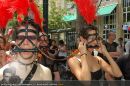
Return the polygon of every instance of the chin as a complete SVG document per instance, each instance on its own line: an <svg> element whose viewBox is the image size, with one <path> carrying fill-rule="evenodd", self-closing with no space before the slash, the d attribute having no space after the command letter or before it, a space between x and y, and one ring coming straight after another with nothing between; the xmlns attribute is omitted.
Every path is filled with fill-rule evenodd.
<svg viewBox="0 0 130 86"><path fill-rule="evenodd" d="M23 57L21 58L28 59L32 58L33 54L32 52L22 52L19 54Z"/></svg>

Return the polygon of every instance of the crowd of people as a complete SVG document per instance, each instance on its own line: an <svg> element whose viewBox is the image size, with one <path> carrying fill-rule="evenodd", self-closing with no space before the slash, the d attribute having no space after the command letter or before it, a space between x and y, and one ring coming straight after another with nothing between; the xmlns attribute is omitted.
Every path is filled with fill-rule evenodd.
<svg viewBox="0 0 130 86"><path fill-rule="evenodd" d="M97 27L93 25L89 25L85 28L82 28L80 31L77 43L78 45L76 50L77 50L76 54L72 55L69 55L67 49L65 42L63 40L59 40L58 45L55 40L51 39L50 40L45 32L40 32L40 27L32 21L29 21L27 24L23 22L19 25L14 33L16 34L13 40L15 43L13 44L7 40L5 39L7 38L2 35L0 37L0 49L1 47L0 54L1 58L0 59L0 67L1 65L0 74L0 79L5 82L9 82L13 79L18 79L18 81L16 80L16 83L24 82L27 80L53 80L57 81L64 80L85 80L89 81L94 80L117 80L115 79L121 80L122 78L126 80L130 80L130 72L129 74L130 68L129 70L130 56L130 44L129 40L125 45L123 42L123 38L119 38L117 43L115 42L116 36L114 32L110 31L107 35L107 40L103 40L100 36L99 38ZM12 76L15 76L15 78L12 78ZM6 45L10 45L10 47L8 46ZM10 51L10 53L6 52Z"/></svg>
<svg viewBox="0 0 130 86"><path fill-rule="evenodd" d="M13 27L15 31L10 35L8 34L6 35L0 34L0 80L1 80L5 83L29 83L29 81L40 81L45 80L43 81L50 80L48 81L55 80L53 81L68 80L83 80L87 81L96 80L103 80L107 81L114 80L120 80L124 79L126 80L130 80L130 65L129 67L130 61L130 41L127 41L124 45L124 41L122 37L118 38L118 42L117 43L115 42L116 36L115 32L111 31L107 34L106 33L107 39L103 41L103 38L99 36L97 27L93 25L89 25L86 27L80 29L79 36L77 39L77 49L74 50L74 52L70 52L67 50L66 43L62 40L57 41L53 39L50 39L46 33L41 31L41 29L38 24L37 24L32 20L34 19L27 19L22 22L17 25L18 26ZM9 36L13 37L11 41L8 40Z"/></svg>
<svg viewBox="0 0 130 86"><path fill-rule="evenodd" d="M96 80L97 82L102 80L108 82L101 85L102 86L117 86L120 84L114 83L109 83L109 81L126 80L130 80L130 43L129 39L125 44L122 37L118 38L116 43L116 35L114 31L111 31L106 34L107 38L106 40L99 36L98 28L90 23L84 27L80 28L76 43L78 48L73 50L67 50L69 49L66 45L65 40L58 39L59 41L49 38L48 34L45 33L42 28L42 19L38 16L40 16L36 6L34 0L18 0L14 2L8 3L15 0L11 0L3 2L5 0L1 0L0 8L2 9L2 17L7 11L7 16L5 15L0 21L2 25L0 25L0 62L0 79L3 84L27 84L33 81L61 81L68 80L85 81L89 81L89 83L85 83L81 82L82 85L87 86L97 86L101 84L99 83L94 84L92 81ZM16 15L18 19L14 22L16 22L12 28L11 32L7 30L7 34L4 34L4 28L6 28L6 25L11 18L13 18L13 15ZM24 7L24 2L27 7ZM10 5L7 8L6 5ZM8 11L9 13L11 15L8 15ZM72 84L68 86L73 86ZM49 86L54 84L50 84ZM7 3L4 5L2 4ZM3 20L6 19L8 20Z"/></svg>

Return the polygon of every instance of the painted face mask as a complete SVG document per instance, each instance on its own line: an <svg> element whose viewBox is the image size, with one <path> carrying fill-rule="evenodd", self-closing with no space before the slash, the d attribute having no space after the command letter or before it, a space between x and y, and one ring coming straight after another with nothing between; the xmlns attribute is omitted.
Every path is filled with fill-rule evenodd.
<svg viewBox="0 0 130 86"><path fill-rule="evenodd" d="M89 43L90 43L95 40L97 39L98 35L97 33L93 34L88 34L88 36L86 38L88 42Z"/></svg>
<svg viewBox="0 0 130 86"><path fill-rule="evenodd" d="M95 49L99 48L98 41L98 34L96 33L94 34L89 34L87 38L88 44L87 43L86 48L91 48ZM96 40L97 42L97 44L95 45L91 45L92 42Z"/></svg>

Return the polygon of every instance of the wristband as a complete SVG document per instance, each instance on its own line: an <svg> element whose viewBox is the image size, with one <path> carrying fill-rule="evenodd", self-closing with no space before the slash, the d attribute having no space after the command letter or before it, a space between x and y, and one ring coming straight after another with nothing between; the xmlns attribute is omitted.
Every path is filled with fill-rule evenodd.
<svg viewBox="0 0 130 86"><path fill-rule="evenodd" d="M79 56L87 55L87 53L84 53Z"/></svg>

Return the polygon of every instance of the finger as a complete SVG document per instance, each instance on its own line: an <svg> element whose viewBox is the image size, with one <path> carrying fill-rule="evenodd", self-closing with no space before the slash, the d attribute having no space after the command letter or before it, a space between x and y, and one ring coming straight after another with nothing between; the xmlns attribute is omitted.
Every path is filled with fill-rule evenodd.
<svg viewBox="0 0 130 86"><path fill-rule="evenodd" d="M86 40L84 43L84 46L86 46L87 42Z"/></svg>
<svg viewBox="0 0 130 86"><path fill-rule="evenodd" d="M104 45L103 44L102 41L99 41L100 46Z"/></svg>
<svg viewBox="0 0 130 86"><path fill-rule="evenodd" d="M83 45L85 43L83 42L79 42L79 45Z"/></svg>

